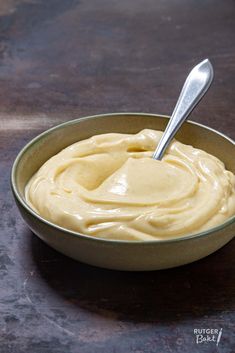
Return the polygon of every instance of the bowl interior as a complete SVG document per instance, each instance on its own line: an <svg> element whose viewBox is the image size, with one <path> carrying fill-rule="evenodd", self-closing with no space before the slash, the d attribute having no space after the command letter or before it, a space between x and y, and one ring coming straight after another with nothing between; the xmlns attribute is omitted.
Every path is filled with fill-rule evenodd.
<svg viewBox="0 0 235 353"><path fill-rule="evenodd" d="M169 117L148 114L124 113L119 114L114 114L95 116L76 120L62 124L45 132L34 139L21 151L16 160L13 168L12 181L20 196L24 199L24 190L27 183L31 177L45 161L65 147L73 143L90 137L94 135L113 132L124 133L136 133L145 128L160 130L165 130ZM234 161L235 145L233 141L209 128L190 122L186 122L181 128L176 137L179 141L207 151L217 157L225 163L226 168L235 174L235 165Z"/></svg>

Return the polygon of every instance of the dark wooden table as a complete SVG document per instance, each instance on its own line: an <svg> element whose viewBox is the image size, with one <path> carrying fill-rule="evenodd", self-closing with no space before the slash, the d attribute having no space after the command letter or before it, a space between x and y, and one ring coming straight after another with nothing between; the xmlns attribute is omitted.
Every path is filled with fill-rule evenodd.
<svg viewBox="0 0 235 353"><path fill-rule="evenodd" d="M215 69L215 81L209 93L192 115L192 119L206 124L235 138L235 36L235 1L207 0L202 1L188 0L137 0L98 0L83 1L75 0L1 0L0 5L0 243L0 353L85 353L222 352L235 352L234 307L235 241L231 242L216 253L198 262L176 269L146 273L124 273L95 268L78 263L63 256L51 249L34 236L22 220L14 204L9 184L10 169L17 153L24 144L40 132L62 121L98 113L125 111L138 111L170 114L187 73L193 65L206 57L210 57ZM214 342L197 344L194 332L198 328L224 328L218 348Z"/></svg>

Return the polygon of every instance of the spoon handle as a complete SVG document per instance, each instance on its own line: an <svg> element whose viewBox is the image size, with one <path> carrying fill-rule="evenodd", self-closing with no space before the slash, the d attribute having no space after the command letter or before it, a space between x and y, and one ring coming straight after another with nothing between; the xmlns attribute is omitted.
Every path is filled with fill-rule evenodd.
<svg viewBox="0 0 235 353"><path fill-rule="evenodd" d="M152 157L157 160L161 160L162 157L166 149L176 133L192 111L207 91L211 84L214 77L213 68L209 60L207 58L192 69L187 78L185 82L176 105L169 122L163 135Z"/></svg>

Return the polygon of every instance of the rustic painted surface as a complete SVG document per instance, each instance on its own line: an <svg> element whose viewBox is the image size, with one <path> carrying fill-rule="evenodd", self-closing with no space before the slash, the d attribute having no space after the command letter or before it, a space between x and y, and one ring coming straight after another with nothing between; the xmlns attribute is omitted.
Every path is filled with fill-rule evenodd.
<svg viewBox="0 0 235 353"><path fill-rule="evenodd" d="M212 352L232 353L235 349L235 331L234 327L235 291L234 274L235 270L234 241L213 255L194 264L171 270L148 273L124 273L98 269L74 262L47 247L30 232L20 217L14 205L9 185L10 168L19 149L29 140L43 130L59 122L73 118L98 113L120 111L140 111L170 114L187 71L202 58L209 57L215 66L216 76L213 86L205 99L193 114L192 119L205 123L235 138L234 110L235 70L235 4L233 0L224 1L214 0L196 1L192 0L160 1L102 0L98 1L56 0L1 0L0 6L0 234L0 353L95 353ZM197 328L223 328L223 334L218 348L214 343L196 345L193 330Z"/></svg>

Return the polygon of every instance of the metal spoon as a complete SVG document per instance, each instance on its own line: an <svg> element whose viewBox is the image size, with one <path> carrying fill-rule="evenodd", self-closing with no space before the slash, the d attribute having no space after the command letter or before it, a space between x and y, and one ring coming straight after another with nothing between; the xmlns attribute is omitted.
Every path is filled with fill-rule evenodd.
<svg viewBox="0 0 235 353"><path fill-rule="evenodd" d="M192 69L187 78L185 82L176 105L169 122L163 135L152 157L157 160L161 160L166 149L170 143L176 133L192 111L207 91L211 84L214 77L213 68L209 60L207 58Z"/></svg>

